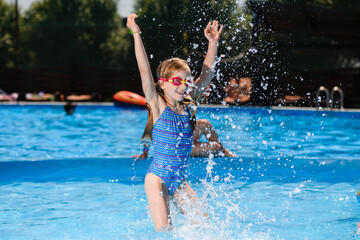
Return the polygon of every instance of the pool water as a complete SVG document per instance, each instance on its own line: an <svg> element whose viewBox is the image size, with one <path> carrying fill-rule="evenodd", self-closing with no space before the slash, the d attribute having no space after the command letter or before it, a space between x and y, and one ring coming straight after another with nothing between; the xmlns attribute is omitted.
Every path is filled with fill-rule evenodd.
<svg viewBox="0 0 360 240"><path fill-rule="evenodd" d="M358 113L342 115L330 112L308 111L286 111L267 108L200 108L197 115L210 121L215 127L224 146L240 156L236 158L191 158L188 181L199 196L202 204L210 216L210 221L202 220L195 225L172 204L171 209L174 228L171 232L155 233L143 186L144 176L151 159L136 162L129 157L142 151L139 142L147 117L147 111L94 106L79 106L73 116L66 116L61 106L1 106L0 137L0 239L307 239L359 239L360 233L356 226L360 219L360 204L355 197L360 188L360 117Z"/></svg>

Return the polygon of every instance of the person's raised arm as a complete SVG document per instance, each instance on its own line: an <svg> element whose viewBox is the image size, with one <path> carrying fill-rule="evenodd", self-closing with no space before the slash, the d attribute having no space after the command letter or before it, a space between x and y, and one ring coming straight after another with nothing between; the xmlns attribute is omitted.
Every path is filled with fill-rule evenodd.
<svg viewBox="0 0 360 240"><path fill-rule="evenodd" d="M190 94L193 100L195 100L199 98L211 80L215 75L214 70L215 72L215 62L218 48L218 44L221 32L223 28L222 24L219 30L218 21L214 21L211 23L210 21L204 31L205 37L209 40L208 49L203 64L200 76L195 82L195 86Z"/></svg>
<svg viewBox="0 0 360 240"><path fill-rule="evenodd" d="M146 100L149 104L156 94L156 92L154 82L149 63L143 43L141 37L141 32L139 27L136 23L135 20L138 16L136 14L132 14L127 17L127 25L130 29L133 35L135 48L135 53L140 74L141 78L143 91L145 95Z"/></svg>
<svg viewBox="0 0 360 240"><path fill-rule="evenodd" d="M141 160L145 160L143 159L147 158L149 150L149 145L145 144L143 146L143 153L141 154L131 156L131 158L135 158L135 162L136 161L140 158Z"/></svg>

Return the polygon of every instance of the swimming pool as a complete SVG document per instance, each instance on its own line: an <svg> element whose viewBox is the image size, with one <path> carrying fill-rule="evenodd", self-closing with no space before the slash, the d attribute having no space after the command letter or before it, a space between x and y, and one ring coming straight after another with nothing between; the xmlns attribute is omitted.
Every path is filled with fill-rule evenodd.
<svg viewBox="0 0 360 240"><path fill-rule="evenodd" d="M266 108L199 108L198 118L206 118L213 124L225 146L238 154L239 158L191 158L188 182L198 193L212 220L196 226L192 224L172 206L175 230L168 233L155 233L147 205L146 196L143 189L143 177L151 160L135 162L129 157L142 151L138 144L147 116L146 110L117 109L113 107L79 106L73 116L65 116L62 106L0 106L1 122L0 147L0 236L5 239L230 239L359 239L355 223L360 222L360 205L355 196L360 189L360 115L356 113L339 114L331 112L281 110Z"/></svg>

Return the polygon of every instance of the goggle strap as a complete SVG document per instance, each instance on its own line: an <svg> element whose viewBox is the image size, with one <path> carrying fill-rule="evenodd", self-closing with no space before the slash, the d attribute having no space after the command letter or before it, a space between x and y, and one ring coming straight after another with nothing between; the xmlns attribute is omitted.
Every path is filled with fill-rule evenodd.
<svg viewBox="0 0 360 240"><path fill-rule="evenodd" d="M170 82L175 82L173 80L175 79L180 80L181 85L182 84L185 83L185 84L189 81L187 80L182 80L182 79L178 77L175 77L171 79L163 78L159 78L158 80L166 81L172 83Z"/></svg>

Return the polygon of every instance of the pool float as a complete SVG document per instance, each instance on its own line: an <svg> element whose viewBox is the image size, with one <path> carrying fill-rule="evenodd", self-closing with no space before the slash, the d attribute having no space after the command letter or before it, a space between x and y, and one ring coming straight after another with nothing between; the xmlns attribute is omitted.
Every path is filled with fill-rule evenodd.
<svg viewBox="0 0 360 240"><path fill-rule="evenodd" d="M359 203L360 203L360 191L359 191L356 196Z"/></svg>
<svg viewBox="0 0 360 240"><path fill-rule="evenodd" d="M120 91L116 93L113 96L115 106L120 107L139 107L141 108L146 107L146 102L145 97L139 95L135 93L128 91Z"/></svg>

